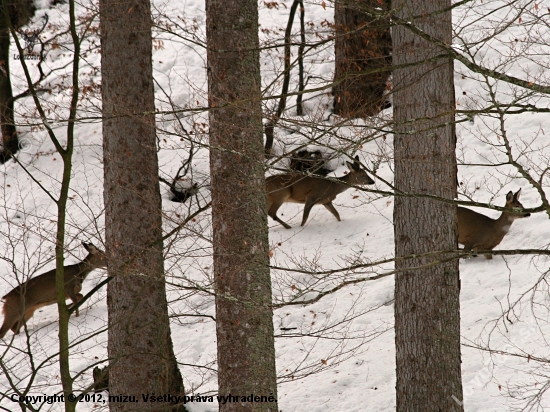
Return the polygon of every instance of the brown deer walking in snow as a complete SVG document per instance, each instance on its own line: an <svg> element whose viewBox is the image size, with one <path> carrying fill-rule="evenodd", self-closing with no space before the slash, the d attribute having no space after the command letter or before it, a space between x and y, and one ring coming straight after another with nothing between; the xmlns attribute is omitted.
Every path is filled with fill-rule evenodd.
<svg viewBox="0 0 550 412"><path fill-rule="evenodd" d="M4 337L8 330L12 330L14 334L18 334L23 324L31 318L36 310L42 307L57 303L56 292L56 268L31 279L16 287L3 297L4 303L3 307L4 321L0 331L0 338ZM64 267L65 296L73 301L72 307L83 298L81 291L83 282L90 272L95 269L108 267L105 253L92 244L83 242L82 244L89 253L81 262ZM77 307L76 316L80 315Z"/></svg>
<svg viewBox="0 0 550 412"><path fill-rule="evenodd" d="M375 183L360 166L359 157L356 155L354 163L346 162L350 172L344 176L331 180L320 177L291 174L282 174L271 176L266 179L267 205L268 215L273 219L283 225L285 228L290 229L292 227L277 217L277 210L286 202L300 203L305 204L301 226L305 225L312 207L317 204L321 204L336 217L339 222L341 220L339 214L333 206L332 201L341 193L345 191L354 185L369 185Z"/></svg>
<svg viewBox="0 0 550 412"><path fill-rule="evenodd" d="M458 242L464 245L464 250L491 250L499 244L508 232L514 220L530 216L530 214L523 211L524 207L519 201L521 189L514 193L510 191L506 196L506 203L504 207L518 209L513 212L503 211L498 219L493 219L469 209L458 207L457 211L458 225ZM492 259L492 255L486 254L486 259Z"/></svg>

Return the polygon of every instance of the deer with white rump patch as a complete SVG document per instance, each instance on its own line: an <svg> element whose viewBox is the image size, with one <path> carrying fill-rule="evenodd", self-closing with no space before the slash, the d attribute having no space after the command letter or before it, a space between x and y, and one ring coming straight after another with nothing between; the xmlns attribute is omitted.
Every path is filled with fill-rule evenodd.
<svg viewBox="0 0 550 412"><path fill-rule="evenodd" d="M29 280L16 287L3 297L4 303L3 307L4 321L0 331L0 338L4 337L8 330L12 330L14 334L18 334L23 324L31 318L36 310L42 307L57 303L56 292L56 268ZM80 263L64 266L64 286L66 298L70 298L73 302L72 307L84 298L81 292L83 282L90 272L95 269L107 267L107 260L104 252L97 248L92 243L81 243L89 253ZM80 315L77 307L76 316Z"/></svg>
<svg viewBox="0 0 550 412"><path fill-rule="evenodd" d="M524 207L519 201L521 189L514 194L511 190L506 196L506 208L517 209L513 212L503 211L499 218L495 220L466 208L458 207L457 213L458 223L458 242L464 245L464 250L491 250L499 244L508 232L514 220L530 216L530 214L523 211ZM486 254L486 259L492 259L492 255Z"/></svg>
<svg viewBox="0 0 550 412"><path fill-rule="evenodd" d="M312 207L317 204L321 204L336 217L339 222L341 220L339 214L334 207L332 203L336 196L355 185L369 185L375 183L360 166L359 157L356 155L354 163L346 162L350 172L344 176L331 180L320 177L298 175L294 174L283 174L271 176L266 179L267 205L267 210L270 217L284 226L286 228L290 230L291 226L281 220L277 215L277 211L285 202L300 203L305 204L301 226L305 225Z"/></svg>

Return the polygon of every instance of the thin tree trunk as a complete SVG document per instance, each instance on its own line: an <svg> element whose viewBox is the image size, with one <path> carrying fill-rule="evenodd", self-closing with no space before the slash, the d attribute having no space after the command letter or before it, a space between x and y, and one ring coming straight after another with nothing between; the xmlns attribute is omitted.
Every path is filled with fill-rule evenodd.
<svg viewBox="0 0 550 412"><path fill-rule="evenodd" d="M142 402L142 394L162 394L183 395L183 383L173 352L167 308L163 265L161 203L159 188L154 109L154 94L152 72L151 14L149 1L125 0L100 0L102 59L103 133L104 141L106 247L110 255L109 274L115 278L108 285L109 333L108 350L110 361L109 380L111 393L135 396L138 403L110 402L111 411L136 410L169 410L167 405L163 407L151 402Z"/></svg>
<svg viewBox="0 0 550 412"><path fill-rule="evenodd" d="M396 189L406 193L438 196L453 200L456 196L456 165L454 123L453 63L451 59L442 58L430 63L422 62L443 53L437 46L413 34L405 22L450 45L452 36L450 0L425 1L419 0L396 0L391 4L403 21L398 21L392 32L394 65L410 65L393 71L395 136L394 140ZM459 296L460 286L458 261L454 260L418 270L405 270L406 267L429 264L434 259L419 258L396 263L396 269L404 269L396 276L395 295L395 316L397 381L396 388L397 412L441 412L462 411ZM395 249L396 256L406 256L439 250L453 250L457 248L456 205L425 198L396 196L394 209Z"/></svg>
<svg viewBox="0 0 550 412"><path fill-rule="evenodd" d="M296 100L296 114L299 116L303 116L303 108L302 104L303 98L303 92L305 88L304 79L304 65L303 60L305 47L306 43L305 28L305 8L303 3L304 2L300 0L299 4L300 8L300 43L298 49L298 69L299 73L298 80L298 94Z"/></svg>
<svg viewBox="0 0 550 412"><path fill-rule="evenodd" d="M286 100L290 82L291 62L291 32L296 10L300 3L299 0L294 0L294 1L290 9L289 17L285 31L284 62L283 85L282 83L281 95L275 114L271 115L271 119L266 123L265 128L266 141L265 144L265 153L267 158L271 157L271 152L274 141L274 130L282 114L286 107Z"/></svg>
<svg viewBox="0 0 550 412"><path fill-rule="evenodd" d="M268 239L262 137L260 80L257 1L207 0L208 75L210 112L210 167L211 173L214 265L216 304L219 395L247 396L252 395L276 398L276 378L268 249ZM228 402L220 405L220 411L278 411L277 402Z"/></svg>
<svg viewBox="0 0 550 412"><path fill-rule="evenodd" d="M0 164L4 163L15 155L19 149L19 141L15 126L14 111L14 103L10 75L10 66L9 62L10 58L10 21L14 28L18 28L28 23L34 13L36 8L32 0L0 0L0 126L2 143L0 149Z"/></svg>
<svg viewBox="0 0 550 412"><path fill-rule="evenodd" d="M335 28L336 34L335 47L334 108L334 113L347 118L355 118L376 115L386 104L383 95L385 90L391 64L391 39L388 18L369 15L369 13L381 13L382 9L389 10L390 0L336 0L335 5Z"/></svg>
<svg viewBox="0 0 550 412"><path fill-rule="evenodd" d="M18 139L14 122L14 106L12 89L9 75L10 71L9 66L9 55L10 37L8 31L0 29L0 118L2 138L2 146L0 156L0 164L4 163L12 157L18 150Z"/></svg>

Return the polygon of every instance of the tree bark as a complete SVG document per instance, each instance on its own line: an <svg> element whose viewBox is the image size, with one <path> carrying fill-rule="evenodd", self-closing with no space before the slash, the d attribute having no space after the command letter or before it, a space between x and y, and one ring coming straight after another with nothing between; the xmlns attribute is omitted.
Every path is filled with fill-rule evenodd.
<svg viewBox="0 0 550 412"><path fill-rule="evenodd" d="M396 190L408 194L432 195L452 200L456 197L456 157L455 153L453 64L451 59L441 58L432 62L424 62L444 52L437 46L413 34L406 22L449 45L452 41L451 0L438 0L430 2L419 0L394 0L391 7L406 24L393 27L393 73L395 137L394 142ZM403 271L396 276L395 291L395 314L397 382L396 387L397 411L439 412L462 411L459 293L460 287L458 259L417 270L408 270L407 267L426 265L450 256L441 255L434 258L417 258L396 263L396 268ZM395 254L400 257L440 250L453 250L457 248L456 205L426 198L396 196L394 212ZM409 65L402 68L397 65Z"/></svg>
<svg viewBox="0 0 550 412"><path fill-rule="evenodd" d="M12 157L17 152L19 147L18 137L16 133L14 114L14 104L10 76L9 54L10 40L9 30L5 25L6 18L2 15L0 18L2 23L0 29L0 118L2 138L2 146L0 154L0 164L4 163Z"/></svg>
<svg viewBox="0 0 550 412"><path fill-rule="evenodd" d="M109 276L115 276L108 286L109 337L108 350L110 360L109 381L111 394L136 396L137 403L110 402L111 411L136 410L169 410L168 405L162 407L152 402L142 402L142 394L162 394L183 395L183 384L173 351L167 308L163 262L161 203L158 178L152 68L151 14L149 1L125 0L120 1L100 0L102 63L103 132L104 139L105 207L106 244L109 255Z"/></svg>
<svg viewBox="0 0 550 412"><path fill-rule="evenodd" d="M210 167L211 173L214 267L216 304L219 395L247 396L251 394L276 398L276 378L268 248L268 237L262 139L258 22L257 1L208 0L206 4L208 52L208 74L210 113ZM220 405L220 411L278 411L277 402L228 402Z"/></svg>
<svg viewBox="0 0 550 412"><path fill-rule="evenodd" d="M384 94L391 65L391 38L388 18L381 16L376 17L371 14L389 10L390 0L336 0L335 5L335 71L333 92L334 96L334 113L347 118L357 118L376 115L386 106Z"/></svg>
<svg viewBox="0 0 550 412"><path fill-rule="evenodd" d="M9 62L10 56L10 21L14 28L18 28L28 23L34 13L36 8L32 0L0 0L0 124L2 144L0 150L0 165L11 159L16 154L19 149L19 141L15 126L14 109L14 102L10 76L10 66ZM6 9L10 20L5 16Z"/></svg>

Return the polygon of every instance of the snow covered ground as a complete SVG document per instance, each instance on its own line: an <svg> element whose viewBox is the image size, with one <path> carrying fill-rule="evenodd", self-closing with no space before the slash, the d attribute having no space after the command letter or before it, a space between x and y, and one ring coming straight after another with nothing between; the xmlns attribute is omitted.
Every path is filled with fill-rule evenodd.
<svg viewBox="0 0 550 412"><path fill-rule="evenodd" d="M285 411L391 411L395 409L395 378L393 316L393 276L347 286L310 305L286 305L274 311L280 410ZM546 275L550 261L546 256L477 257L461 261L462 367L465 411L508 411L526 404L521 399L549 385L550 369L535 358L548 359L549 299ZM204 5L201 1L172 2L155 0L154 64L158 110L182 109L181 115L159 114L160 174L169 180L191 150L181 126L193 137L195 152L188 178L201 186L198 195L185 204L171 203L166 186L162 187L166 231L171 229L209 198L206 112L192 110L207 105ZM17 100L17 111L25 146L18 165L12 162L0 167L0 257L0 290L3 295L20 282L55 266L52 257L57 208L49 196L29 177L29 173L56 197L61 176L61 160L44 130L35 124L36 114L30 97ZM284 204L278 215L293 226L290 231L269 220L272 266L329 269L393 257L393 197L352 189L338 196L335 204L343 220L339 223L325 208L315 207L305 227L300 227L303 205ZM548 113L524 113L499 115L478 115L457 124L460 199L504 205L506 192L521 188L524 207L540 206L540 192L508 161L502 144L509 139L514 159L537 181L550 160ZM211 281L210 219L204 212L173 238L166 253L173 340L188 394L214 395L217 389L214 308L211 296L177 287L193 285L204 287ZM471 49L477 62L528 81L547 85L549 15L540 4L524 0L514 2L475 1L455 10L456 49L464 51L461 40L472 42L498 34ZM103 181L98 67L100 63L97 32L91 29L80 79L84 91L77 134L67 229L68 264L84 257L81 240L101 245L104 231L102 185ZM365 166L376 169L376 185L367 188L386 192L392 179L392 136L386 124L391 117L391 108L378 118L339 125L330 112L330 89L306 95L304 118L295 117L294 98L289 99L287 115L276 132L279 152L317 138L317 147L332 146L349 153L356 150ZM38 311L28 324L30 337L7 335L0 347L3 361L21 389L32 378L30 395L59 393L61 386L55 354L57 350L57 307L51 306ZM75 389L83 389L92 383L91 366L107 358L107 313L104 287L82 307L80 318L71 318L71 368L76 375ZM455 63L456 109L479 110L491 106L492 100L549 107L549 98L490 80ZM315 291L300 295L308 287L318 292L354 279L391 271L393 264L386 263L358 272L321 276L273 269L274 304L316 297ZM40 94L56 132L64 140L71 53L60 37L55 47L48 48L46 67L53 70L41 86L52 91ZM549 249L550 222L545 212L516 222L497 249ZM269 2L260 3L260 39L265 44L281 43L292 1ZM329 43L309 52L305 66L311 89L332 82L333 46ZM316 1L304 3L309 42L329 37L333 13L332 4ZM262 52L262 79L267 95L276 95L281 88L282 47ZM47 12L50 24L41 36L48 38L68 27L67 4L38 11L35 21ZM15 94L27 88L18 61L12 60ZM106 277L105 270L94 271L83 285L86 292ZM192 412L217 410L217 403L199 402L188 405ZM82 16L97 12L97 4L84 2L78 9ZM337 177L345 173L344 154L332 162ZM84 402L77 410L106 410L100 402ZM5 374L0 375L0 394L13 393ZM534 411L550 407L550 395L544 393ZM524 355L529 358L479 350L479 346ZM0 405L10 411L19 407L4 397ZM43 411L61 411L62 404L43 405ZM266 111L275 109L276 100L267 100ZM476 209L494 218L500 212ZM548 196L548 176L540 180ZM36 77L36 61L27 62ZM297 89L294 71L290 91ZM547 23L531 23L539 15ZM362 142L355 148L348 138ZM30 346L33 361L25 352Z"/></svg>

